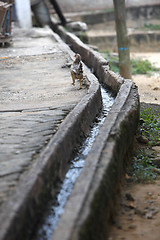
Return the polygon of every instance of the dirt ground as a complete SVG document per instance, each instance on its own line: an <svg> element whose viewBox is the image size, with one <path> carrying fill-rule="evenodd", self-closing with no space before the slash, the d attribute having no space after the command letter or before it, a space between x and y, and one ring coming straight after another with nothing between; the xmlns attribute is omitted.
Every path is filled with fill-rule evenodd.
<svg viewBox="0 0 160 240"><path fill-rule="evenodd" d="M140 184L126 183L122 191L119 204L119 208L118 213L114 220L114 224L111 227L111 231L108 240L143 240L141 239L150 240L160 240L160 180L157 180L155 184ZM129 195L134 200L129 200Z"/></svg>
<svg viewBox="0 0 160 240"><path fill-rule="evenodd" d="M141 239L150 240L160 240L160 175L154 184L148 184L136 183L128 181L128 177L126 174L125 182L122 188L121 195L119 198L117 213L112 224L110 228L110 234L108 240L143 240ZM160 72L154 72L152 76L140 75L133 76L133 80L138 87L140 96L140 102L142 102L160 105ZM160 67L160 53L131 53L131 57L139 57L145 59L147 59L157 67ZM160 146L157 146L157 156L160 156ZM156 105L149 105L154 107Z"/></svg>
<svg viewBox="0 0 160 240"><path fill-rule="evenodd" d="M160 104L160 72L155 72L151 75L133 75L133 81L137 84L139 93L140 95L140 101L143 102L149 103ZM131 53L131 58L142 58L140 59L146 60L148 59L154 66L160 68L160 52L156 53L156 52L152 53Z"/></svg>

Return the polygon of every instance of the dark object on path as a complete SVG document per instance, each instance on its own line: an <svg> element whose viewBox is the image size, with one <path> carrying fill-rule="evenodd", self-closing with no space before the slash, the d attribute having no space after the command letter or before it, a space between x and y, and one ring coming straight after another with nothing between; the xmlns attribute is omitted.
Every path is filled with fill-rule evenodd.
<svg viewBox="0 0 160 240"><path fill-rule="evenodd" d="M0 1L0 46L5 46L9 45L12 40L11 33L11 25L12 13L12 9L13 1L11 0L6 1L2 0L4 1Z"/></svg>
<svg viewBox="0 0 160 240"><path fill-rule="evenodd" d="M44 1L46 0L31 0L31 8L34 14L35 20L35 26L42 27L46 25L47 25L55 32L57 28L56 25L58 23L54 23L51 18L50 13L48 6L49 2L50 2L52 6L55 10L57 14L60 19L62 25L64 26L66 23L67 22L66 19L63 14L60 8L60 7L56 1L57 0Z"/></svg>
<svg viewBox="0 0 160 240"><path fill-rule="evenodd" d="M56 11L56 12L58 15L60 19L63 26L65 26L67 22L65 17L62 12L60 7L56 0L50 0L50 1L52 5Z"/></svg>
<svg viewBox="0 0 160 240"><path fill-rule="evenodd" d="M50 25L51 20L48 8L47 7L47 6L43 0L31 0L31 8L34 14L35 19L36 23L35 25L39 27L42 27L46 25Z"/></svg>
<svg viewBox="0 0 160 240"><path fill-rule="evenodd" d="M128 201L135 201L131 194L130 193L126 193L125 196Z"/></svg>

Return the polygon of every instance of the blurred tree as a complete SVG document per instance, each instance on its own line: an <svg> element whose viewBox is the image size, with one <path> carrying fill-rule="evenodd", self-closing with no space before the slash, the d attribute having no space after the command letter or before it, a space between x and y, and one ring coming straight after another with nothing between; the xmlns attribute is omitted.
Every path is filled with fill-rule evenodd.
<svg viewBox="0 0 160 240"><path fill-rule="evenodd" d="M120 75L125 78L131 78L130 58L129 43L129 38L127 32L126 20L125 7L125 0L113 0L114 4L115 16L116 29L117 35L117 40L119 57L119 61Z"/></svg>

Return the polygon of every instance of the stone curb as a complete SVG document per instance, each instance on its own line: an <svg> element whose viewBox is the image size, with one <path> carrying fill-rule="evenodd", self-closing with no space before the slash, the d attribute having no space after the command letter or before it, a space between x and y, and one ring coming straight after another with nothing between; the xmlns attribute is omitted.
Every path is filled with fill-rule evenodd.
<svg viewBox="0 0 160 240"><path fill-rule="evenodd" d="M85 161L85 165L75 185L71 195L67 203L63 214L57 229L54 234L52 240L61 240L59 239L67 240L72 239L76 240L81 239L106 239L108 232L108 224L110 217L114 212L115 205L115 198L119 191L119 185L122 176L124 164L128 159L132 152L133 138L138 121L138 109L137 96L134 96L135 92L135 87L132 81L126 81L122 86L122 91L119 92L114 104L105 121L99 133L89 154ZM129 99L132 95L133 99Z"/></svg>
<svg viewBox="0 0 160 240"><path fill-rule="evenodd" d="M141 51L140 52L146 51L151 52L155 52L158 47L160 35L160 31L158 30L154 30L156 31L151 31L147 32L143 31L137 31L128 33L129 40L130 44L130 51L135 52ZM91 45L95 45L99 42L100 43L98 47L102 50L105 50L107 48L105 47L106 45L108 50L118 49L116 47L116 31L115 33L108 35L107 34L102 36L88 36L88 40Z"/></svg>
<svg viewBox="0 0 160 240"><path fill-rule="evenodd" d="M85 69L87 72L87 76L90 83L88 94L84 96L77 106L70 112L59 128L57 132L42 152L29 171L23 174L19 184L15 189L12 195L6 203L4 203L2 212L0 214L0 227L1 225L0 236L1 240L19 240L25 239L26 232L28 234L30 227L34 225L36 219L39 215L43 208L44 199L49 198L51 188L58 179L62 179L66 171L69 166L68 162L72 156L74 149L90 126L99 111L101 107L101 95L99 83L96 78L89 70ZM57 41L61 41L62 48L68 49L67 47L58 36L55 35ZM69 49L69 54L73 55Z"/></svg>
<svg viewBox="0 0 160 240"><path fill-rule="evenodd" d="M110 88L117 94L115 101L95 141L93 146L86 159L84 167L76 183L69 199L67 203L57 229L53 235L51 240L66 240L105 239L108 234L108 226L109 220L115 209L116 196L119 191L122 174L124 169L125 161L127 162L132 152L134 136L137 128L139 117L139 98L137 88L132 80L126 80L109 70L108 63L100 54L90 49L78 39L75 35L65 32L62 27L58 27L57 31L60 35L73 50L81 54L82 58L86 65L93 69L100 82Z"/></svg>
<svg viewBox="0 0 160 240"><path fill-rule="evenodd" d="M90 48L85 44L77 37L73 34L65 31L63 27L59 26L54 29L60 36L70 47L73 51L79 53L81 56L84 63L94 72L95 76L97 76L99 80L99 82L105 85L109 88L116 94L117 94L120 88L124 81L124 79L119 75L109 70L109 65L108 61L103 58L101 54L95 51Z"/></svg>

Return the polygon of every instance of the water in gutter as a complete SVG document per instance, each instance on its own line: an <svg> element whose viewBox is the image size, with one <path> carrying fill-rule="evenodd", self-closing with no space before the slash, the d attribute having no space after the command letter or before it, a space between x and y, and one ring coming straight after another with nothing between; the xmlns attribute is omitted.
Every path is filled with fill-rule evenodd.
<svg viewBox="0 0 160 240"><path fill-rule="evenodd" d="M44 217L43 221L33 239L36 240L50 240L53 233L60 219L60 216L63 214L64 208L68 198L72 191L74 185L84 165L86 156L87 156L92 147L94 141L99 131L101 125L102 125L106 118L113 104L114 100L114 98L110 92L105 89L106 88L101 87L102 101L102 110L96 121L94 123L87 138L84 141L75 157L72 161L69 169L62 184L59 192L56 198L56 202L55 204L55 199L50 205L46 214L46 217Z"/></svg>

